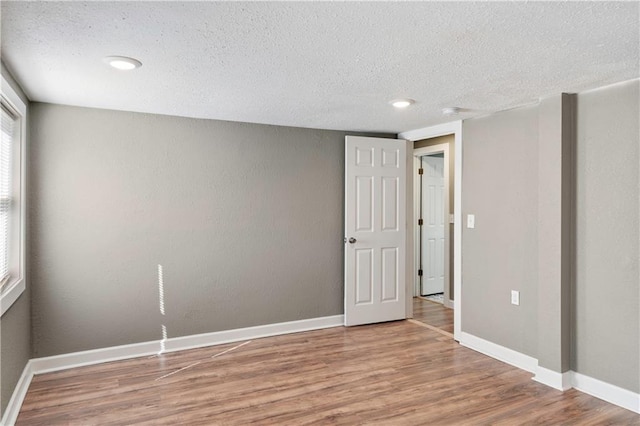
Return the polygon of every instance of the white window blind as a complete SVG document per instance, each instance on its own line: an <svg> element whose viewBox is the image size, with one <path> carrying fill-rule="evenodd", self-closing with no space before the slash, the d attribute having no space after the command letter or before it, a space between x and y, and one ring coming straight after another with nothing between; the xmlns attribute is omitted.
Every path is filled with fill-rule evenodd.
<svg viewBox="0 0 640 426"><path fill-rule="evenodd" d="M25 198L24 176L26 140L26 104L10 83L0 74L0 89L0 316L4 315L18 299L27 287L24 278Z"/></svg>
<svg viewBox="0 0 640 426"><path fill-rule="evenodd" d="M12 151L15 125L16 121L15 117L3 107L1 109L1 130L0 153L0 287L6 282L9 277L9 246L11 217L12 193L11 179L12 173Z"/></svg>

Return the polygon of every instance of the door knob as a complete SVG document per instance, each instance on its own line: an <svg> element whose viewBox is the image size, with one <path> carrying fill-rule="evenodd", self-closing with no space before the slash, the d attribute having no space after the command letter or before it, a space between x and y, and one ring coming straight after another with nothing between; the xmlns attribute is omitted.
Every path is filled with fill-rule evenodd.
<svg viewBox="0 0 640 426"><path fill-rule="evenodd" d="M356 238L352 237L350 237L348 241L348 242L352 244L356 243L357 239L356 241Z"/></svg>

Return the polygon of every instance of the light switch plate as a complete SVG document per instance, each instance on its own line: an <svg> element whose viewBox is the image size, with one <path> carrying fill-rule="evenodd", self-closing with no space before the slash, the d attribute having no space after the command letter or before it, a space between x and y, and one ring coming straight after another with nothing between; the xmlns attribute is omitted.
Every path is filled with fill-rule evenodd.
<svg viewBox="0 0 640 426"><path fill-rule="evenodd" d="M471 214L468 214L467 217L467 228L474 228L475 226L475 215Z"/></svg>
<svg viewBox="0 0 640 426"><path fill-rule="evenodd" d="M512 290L511 293L511 303L514 305L518 305L520 304L519 291Z"/></svg>
<svg viewBox="0 0 640 426"><path fill-rule="evenodd" d="M455 221L454 214L450 214L449 217L449 222L450 224L454 224L454 219Z"/></svg>

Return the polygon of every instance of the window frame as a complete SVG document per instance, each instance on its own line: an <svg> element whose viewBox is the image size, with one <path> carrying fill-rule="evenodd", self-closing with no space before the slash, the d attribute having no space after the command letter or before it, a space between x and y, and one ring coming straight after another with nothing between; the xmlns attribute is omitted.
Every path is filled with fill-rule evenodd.
<svg viewBox="0 0 640 426"><path fill-rule="evenodd" d="M12 171L13 184L16 201L15 206L18 211L12 220L10 226L17 231L12 234L9 243L10 250L15 254L8 267L14 271L8 282L4 285L0 294L0 318L5 314L25 290L26 286L25 279L25 246L26 224L25 220L26 210L26 193L25 189L26 169L26 140L27 118L27 106L4 76L1 76L0 101L16 118L16 131L12 163L17 169Z"/></svg>

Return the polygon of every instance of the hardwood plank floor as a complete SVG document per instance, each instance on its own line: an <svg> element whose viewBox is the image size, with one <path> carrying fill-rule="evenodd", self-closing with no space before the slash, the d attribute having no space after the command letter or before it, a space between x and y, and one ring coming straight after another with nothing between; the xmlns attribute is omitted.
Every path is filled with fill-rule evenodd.
<svg viewBox="0 0 640 426"><path fill-rule="evenodd" d="M39 375L33 378L16 425L123 425L127 424L168 425L240 425L251 424L303 425L308 424L436 425L529 424L639 425L640 416L575 390L560 392L533 381L528 373L460 346L452 339L407 321L346 328L341 327L254 340L242 345L236 343L78 368Z"/></svg>
<svg viewBox="0 0 640 426"><path fill-rule="evenodd" d="M454 330L454 321L453 310L445 307L442 304L428 300L416 297L413 297L413 319L420 322L436 327L448 333L453 334Z"/></svg>

